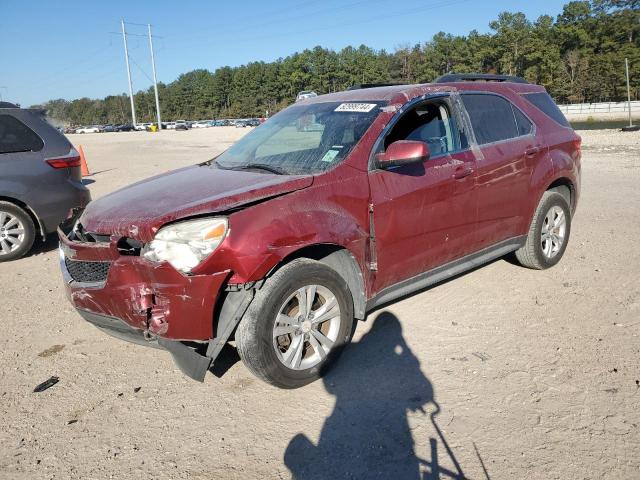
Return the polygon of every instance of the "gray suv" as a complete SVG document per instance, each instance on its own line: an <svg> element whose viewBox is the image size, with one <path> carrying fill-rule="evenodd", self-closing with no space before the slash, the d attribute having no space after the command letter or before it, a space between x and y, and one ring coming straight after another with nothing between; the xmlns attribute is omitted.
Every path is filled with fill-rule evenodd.
<svg viewBox="0 0 640 480"><path fill-rule="evenodd" d="M55 231L58 224L64 220L71 209L85 206L91 199L89 190L82 183L80 157L67 138L47 122L43 110L22 109L12 103L0 102L0 262L16 259L28 252L37 238L45 239L47 234Z"/></svg>

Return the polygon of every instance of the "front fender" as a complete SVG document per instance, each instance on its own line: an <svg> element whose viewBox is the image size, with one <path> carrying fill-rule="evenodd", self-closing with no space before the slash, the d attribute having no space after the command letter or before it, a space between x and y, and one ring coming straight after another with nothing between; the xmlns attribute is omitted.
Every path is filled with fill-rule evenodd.
<svg viewBox="0 0 640 480"><path fill-rule="evenodd" d="M322 176L312 186L247 208L231 214L229 218L230 233L218 250L202 267L198 273L214 272L230 268L233 274L228 283L245 283L260 280L274 267L293 252L312 245L329 244L345 248L351 252L361 269L365 271L368 236L368 215L367 210L369 190L366 174L345 166Z"/></svg>

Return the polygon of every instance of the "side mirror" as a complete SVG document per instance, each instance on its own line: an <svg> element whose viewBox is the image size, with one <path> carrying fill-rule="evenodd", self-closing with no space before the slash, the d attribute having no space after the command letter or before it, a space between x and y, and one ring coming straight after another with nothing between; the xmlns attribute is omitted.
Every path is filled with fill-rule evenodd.
<svg viewBox="0 0 640 480"><path fill-rule="evenodd" d="M426 143L419 141L405 140L401 140L392 143L385 152L382 152L375 155L375 160L378 167L383 169L388 167L419 163L426 161L430 155L429 147Z"/></svg>

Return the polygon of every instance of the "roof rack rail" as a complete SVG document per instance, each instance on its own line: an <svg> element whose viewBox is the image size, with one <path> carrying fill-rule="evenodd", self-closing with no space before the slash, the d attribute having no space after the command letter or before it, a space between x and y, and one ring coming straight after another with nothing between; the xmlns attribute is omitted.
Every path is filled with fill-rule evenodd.
<svg viewBox="0 0 640 480"><path fill-rule="evenodd" d="M501 82L524 83L529 83L524 78L516 76L502 75L490 74L471 73L467 74L446 74L439 77L434 80L434 83L444 83L467 82Z"/></svg>
<svg viewBox="0 0 640 480"><path fill-rule="evenodd" d="M0 101L0 108L19 108L18 106L12 103L8 102Z"/></svg>
<svg viewBox="0 0 640 480"><path fill-rule="evenodd" d="M347 91L355 90L372 88L381 87L396 86L401 85L403 84L391 83L364 83L362 84L355 84L347 88Z"/></svg>

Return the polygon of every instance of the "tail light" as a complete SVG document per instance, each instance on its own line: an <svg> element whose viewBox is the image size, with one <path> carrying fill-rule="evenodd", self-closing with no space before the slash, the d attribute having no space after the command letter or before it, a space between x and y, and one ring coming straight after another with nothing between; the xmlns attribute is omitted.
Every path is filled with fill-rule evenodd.
<svg viewBox="0 0 640 480"><path fill-rule="evenodd" d="M574 140L574 146L576 151L578 155L581 155L581 145L582 139L578 134L576 140Z"/></svg>
<svg viewBox="0 0 640 480"><path fill-rule="evenodd" d="M53 169L60 169L76 167L81 167L81 160L79 154L73 147L67 155L59 157L47 158L45 159L46 163L50 165Z"/></svg>

